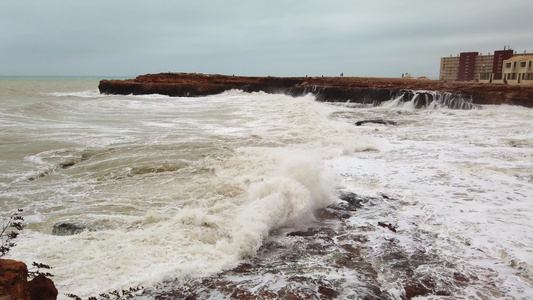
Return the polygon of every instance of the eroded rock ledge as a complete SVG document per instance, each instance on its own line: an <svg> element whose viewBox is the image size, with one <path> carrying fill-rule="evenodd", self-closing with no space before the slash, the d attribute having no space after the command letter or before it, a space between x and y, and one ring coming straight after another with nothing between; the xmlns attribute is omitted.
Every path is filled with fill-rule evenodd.
<svg viewBox="0 0 533 300"><path fill-rule="evenodd" d="M118 80L100 80L99 91L106 94L133 94L137 95L146 94L159 94L172 96L191 97L217 94L232 89L238 89L248 92L282 93L293 96L299 96L309 93L314 94L318 101L342 102L349 101L359 103L373 103L390 100L394 96L403 91L412 91L423 90L450 93L472 99L473 104L500 104L519 105L527 107L533 107L533 87L482 84L478 83L461 83L430 80L424 80L392 78L329 77L253 77L199 74L195 73L162 73L142 75L134 79Z"/></svg>

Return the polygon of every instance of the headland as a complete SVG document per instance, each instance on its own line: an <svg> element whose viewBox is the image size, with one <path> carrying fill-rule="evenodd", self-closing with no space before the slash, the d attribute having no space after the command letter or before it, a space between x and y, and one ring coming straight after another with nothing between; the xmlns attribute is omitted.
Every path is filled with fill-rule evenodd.
<svg viewBox="0 0 533 300"><path fill-rule="evenodd" d="M101 93L126 95L157 94L184 97L194 97L218 94L228 90L235 89L251 92L281 93L293 96L300 96L310 93L315 95L318 101L337 102L373 103L391 100L402 93L412 95L414 91L420 91L446 93L471 99L473 104L503 104L533 107L533 87L491 84L468 82L454 82L438 80L429 80L401 78L331 77L258 77L188 73L161 73L141 75L134 79L116 80L101 80L98 87Z"/></svg>

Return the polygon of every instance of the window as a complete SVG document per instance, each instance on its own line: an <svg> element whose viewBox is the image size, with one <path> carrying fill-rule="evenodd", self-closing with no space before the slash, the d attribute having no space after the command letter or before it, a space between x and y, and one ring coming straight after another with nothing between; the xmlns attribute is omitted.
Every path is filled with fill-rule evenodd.
<svg viewBox="0 0 533 300"><path fill-rule="evenodd" d="M505 65L506 68L511 68L511 64L512 66L511 62L506 63L506 67Z"/></svg>
<svg viewBox="0 0 533 300"><path fill-rule="evenodd" d="M525 68L526 66L526 62L521 62L520 67Z"/></svg>

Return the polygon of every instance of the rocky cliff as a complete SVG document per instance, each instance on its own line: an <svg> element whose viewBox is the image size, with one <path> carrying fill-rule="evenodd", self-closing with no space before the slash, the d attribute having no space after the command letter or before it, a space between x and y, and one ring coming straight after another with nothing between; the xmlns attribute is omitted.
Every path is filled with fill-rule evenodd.
<svg viewBox="0 0 533 300"><path fill-rule="evenodd" d="M41 274L37 276L30 281L28 281L28 270L26 264L22 262L8 259L0 259L0 300L53 300L57 299L58 292L53 282L48 278Z"/></svg>
<svg viewBox="0 0 533 300"><path fill-rule="evenodd" d="M309 93L314 94L318 101L370 103L377 103L389 100L402 95L408 100L417 95L412 91L426 91L426 95L437 92L470 99L475 104L500 104L519 105L527 107L533 107L533 87L482 84L478 83L462 83L428 80L389 78L329 77L252 77L198 74L194 73L162 73L142 75L134 79L118 80L100 80L99 91L106 94L160 94L172 96L190 97L216 94L233 89L238 89L248 92L282 93L294 96L299 96Z"/></svg>

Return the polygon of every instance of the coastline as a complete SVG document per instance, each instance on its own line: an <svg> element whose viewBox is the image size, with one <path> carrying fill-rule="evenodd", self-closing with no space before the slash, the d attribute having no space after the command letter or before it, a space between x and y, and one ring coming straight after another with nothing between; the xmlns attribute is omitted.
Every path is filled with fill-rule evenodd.
<svg viewBox="0 0 533 300"><path fill-rule="evenodd" d="M114 80L101 80L98 86L100 93L107 94L135 95L152 94L185 97L193 97L217 94L233 89L238 89L248 92L282 93L293 96L300 96L310 93L316 96L318 101L337 102L344 102L348 101L357 103L380 102L391 100L398 93L413 91L427 91L450 94L471 99L473 104L483 105L487 104L498 105L503 104L533 107L533 87L461 82L449 82L438 80L425 80L401 78L328 77L258 77L236 76L190 73L161 73L141 75L134 79Z"/></svg>

